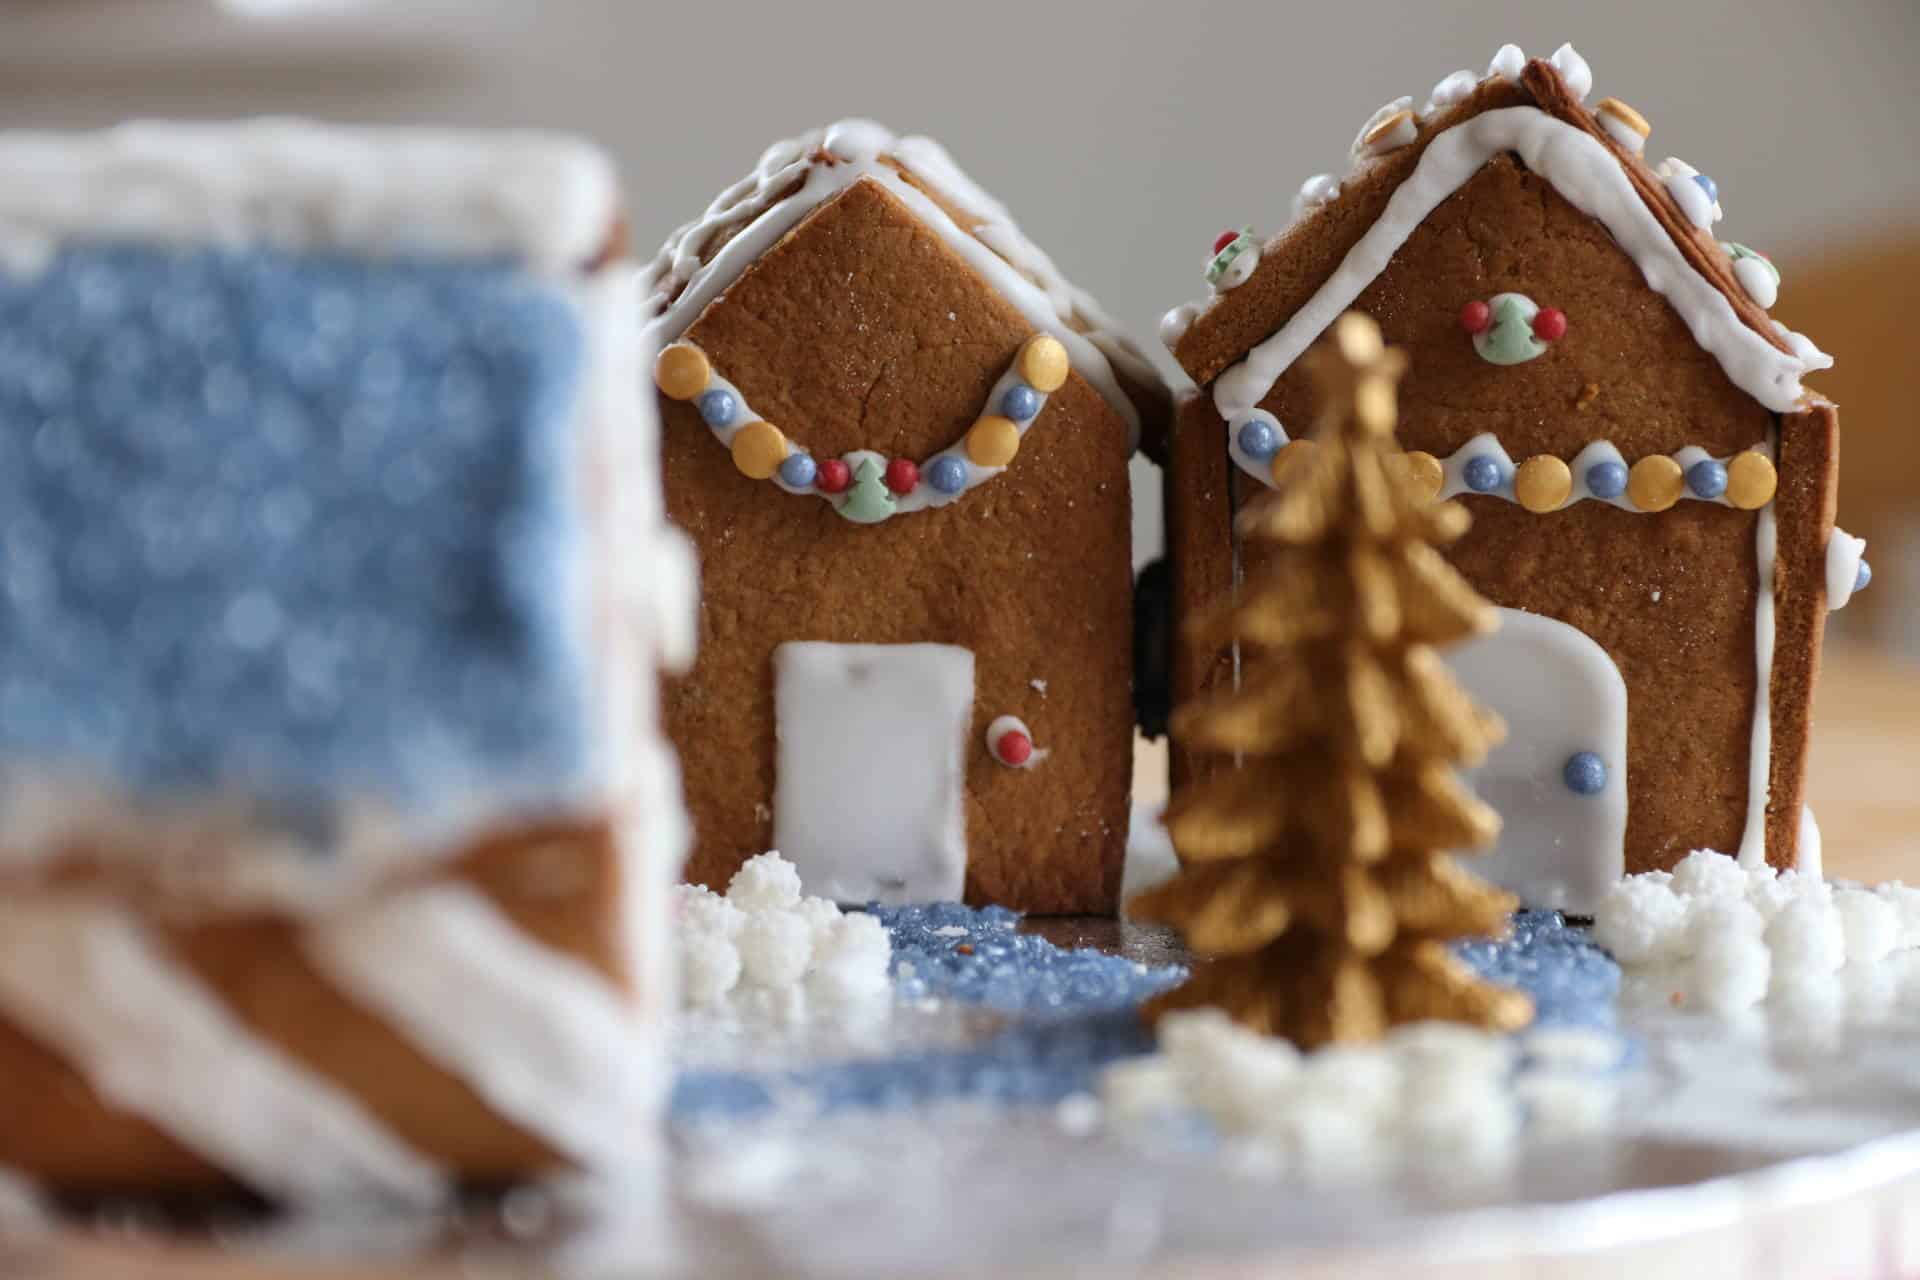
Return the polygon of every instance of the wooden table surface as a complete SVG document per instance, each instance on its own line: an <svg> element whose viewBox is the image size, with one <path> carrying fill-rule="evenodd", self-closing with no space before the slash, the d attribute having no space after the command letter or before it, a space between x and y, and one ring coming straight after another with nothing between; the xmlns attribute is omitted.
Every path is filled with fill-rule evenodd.
<svg viewBox="0 0 1920 1280"><path fill-rule="evenodd" d="M1827 876L1873 882L1898 878L1920 884L1920 666L1905 665L1862 651L1830 651L1820 687L1809 794L1823 833ZM0 1240L0 1280L36 1277L105 1280L119 1276L171 1280L255 1280L284 1276L437 1276L502 1274L440 1262L417 1270L384 1265L361 1267L266 1266L230 1252L147 1240L131 1242L75 1235L37 1242ZM1062 944L1106 945L1154 960L1167 941L1148 930L1119 929L1110 922L1055 921L1040 930Z"/></svg>

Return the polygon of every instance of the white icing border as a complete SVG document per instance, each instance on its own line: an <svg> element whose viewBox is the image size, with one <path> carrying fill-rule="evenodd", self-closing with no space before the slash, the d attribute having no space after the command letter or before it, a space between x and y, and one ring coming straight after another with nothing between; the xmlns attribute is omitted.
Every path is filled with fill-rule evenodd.
<svg viewBox="0 0 1920 1280"><path fill-rule="evenodd" d="M600 148L577 137L529 132L338 126L276 117L239 122L136 121L94 133L0 132L0 269L37 270L64 244L79 239L156 241L167 244L266 244L293 249L332 249L383 256L514 256L539 271L578 272L603 248L616 222L620 190L612 161Z"/></svg>
<svg viewBox="0 0 1920 1280"><path fill-rule="evenodd" d="M392 1025L410 1044L471 1086L495 1110L594 1170L618 1169L652 1157L649 1133L665 1090L665 1073L652 1044L627 1000L597 972L525 935L484 895L465 884L442 884L387 896L312 929L303 939L307 955L332 984Z"/></svg>
<svg viewBox="0 0 1920 1280"><path fill-rule="evenodd" d="M192 973L174 961L131 914L108 904L39 898L0 904L0 1012L74 1065L106 1103L144 1118L189 1148L263 1193L294 1202L375 1194L425 1206L442 1203L448 1183L439 1167L401 1142L354 1096L246 1028Z"/></svg>
<svg viewBox="0 0 1920 1280"><path fill-rule="evenodd" d="M1835 526L1830 534L1826 550L1825 576L1828 611L1843 609L1849 602L1854 592L1866 545L1865 540L1854 536Z"/></svg>
<svg viewBox="0 0 1920 1280"><path fill-rule="evenodd" d="M862 180L876 181L958 254L1038 330L1051 334L1066 346L1072 366L1104 396L1138 439L1140 416L1115 374L1116 363L1148 387L1162 382L1150 363L1128 344L1089 296L1068 283L1046 255L1023 236L1003 207L968 178L935 141L922 137L897 138L875 122L852 118L774 145L763 155L754 172L719 195L703 216L677 230L641 275L648 343L662 347L675 340L749 267L813 210ZM969 232L883 161L890 156L947 200L981 222ZM733 236L706 262L701 258L711 237L730 230ZM822 163L815 157L824 150L837 163Z"/></svg>
<svg viewBox="0 0 1920 1280"><path fill-rule="evenodd" d="M1532 106L1486 111L1433 137L1412 174L1398 186L1384 211L1305 306L1216 380L1212 393L1221 416L1231 422L1268 395L1281 375L1387 266L1396 251L1436 207L1501 152L1512 151L1578 209L1601 222L1637 264L1647 284L1669 302L1701 347L1713 355L1733 382L1766 407L1782 413L1797 409L1804 394L1799 378L1807 371L1828 367L1832 360L1814 350L1805 358L1781 352L1742 321L1721 289L1692 267L1606 147L1590 135Z"/></svg>
<svg viewBox="0 0 1920 1280"><path fill-rule="evenodd" d="M1751 868L1766 864L1766 814L1770 797L1771 723L1770 687L1775 640L1774 588L1777 548L1777 525L1772 503L1760 509L1755 538L1758 580L1755 607L1756 690L1749 751L1748 790L1745 824L1737 854L1740 865Z"/></svg>

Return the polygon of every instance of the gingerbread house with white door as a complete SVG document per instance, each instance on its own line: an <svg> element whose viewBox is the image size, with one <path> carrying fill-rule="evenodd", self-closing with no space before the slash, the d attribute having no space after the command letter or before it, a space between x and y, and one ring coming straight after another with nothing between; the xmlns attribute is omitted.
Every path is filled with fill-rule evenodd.
<svg viewBox="0 0 1920 1280"><path fill-rule="evenodd" d="M1586 909L1620 872L1663 868L1703 846L1789 867L1804 850L1802 788L1814 678L1825 614L1864 578L1859 542L1835 530L1836 410L1801 384L1830 359L1769 317L1780 274L1762 254L1717 238L1719 194L1711 179L1678 160L1646 162L1647 119L1616 98L1587 106L1592 72L1570 47L1533 62L1508 45L1484 76L1461 70L1441 80L1423 104L1405 97L1377 111L1353 142L1350 171L1308 180L1285 230L1263 242L1248 231L1223 235L1207 268L1214 295L1168 314L1162 336L1204 392L1182 406L1169 448L1168 520L1175 599L1184 613L1229 590L1246 556L1233 535L1234 510L1285 471L1282 460L1314 418L1310 384L1296 360L1343 310L1365 311L1411 359L1400 399L1405 464L1438 496L1462 498L1475 524L1449 555L1479 591L1502 607L1506 625L1456 659L1477 697L1506 717L1511 735L1476 778L1507 824L1486 871L1538 905ZM1234 654L1199 649L1177 641L1172 682L1181 700L1235 678ZM1176 752L1177 775L1197 767Z"/></svg>
<svg viewBox="0 0 1920 1280"><path fill-rule="evenodd" d="M1111 912L1117 903L1129 812L1132 711L1128 462L1144 428L1161 434L1170 403L1150 365L937 144L850 120L773 146L751 173L671 238L645 275L648 336L656 347L669 514L694 537L702 563L699 662L666 692L666 722L681 754L696 832L688 879L721 885L746 857L777 847L814 891L846 901L968 899L1042 912Z"/></svg>

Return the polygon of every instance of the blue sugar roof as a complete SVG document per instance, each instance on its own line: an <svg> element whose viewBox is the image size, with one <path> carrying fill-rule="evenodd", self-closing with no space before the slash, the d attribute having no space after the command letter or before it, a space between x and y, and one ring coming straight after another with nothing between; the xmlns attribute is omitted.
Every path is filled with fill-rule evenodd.
<svg viewBox="0 0 1920 1280"><path fill-rule="evenodd" d="M73 772L143 796L234 792L291 815L327 815L345 798L373 799L413 813L463 805L483 788L534 801L575 787L591 763L578 593L563 575L582 537L573 507L573 402L585 345L578 315L558 290L500 263L361 261L275 252L81 245L28 277L0 275L0 773Z"/></svg>

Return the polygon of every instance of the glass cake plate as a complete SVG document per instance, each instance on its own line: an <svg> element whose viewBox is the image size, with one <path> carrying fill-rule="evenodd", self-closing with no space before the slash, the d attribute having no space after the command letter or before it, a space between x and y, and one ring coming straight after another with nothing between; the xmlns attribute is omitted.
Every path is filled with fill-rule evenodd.
<svg viewBox="0 0 1920 1280"><path fill-rule="evenodd" d="M947 1100L918 1106L827 1110L783 1104L741 1123L679 1125L664 1175L648 1185L526 1189L430 1219L367 1216L201 1225L196 1243L155 1252L157 1228L108 1213L111 1229L12 1242L0 1251L0 1275L262 1276L283 1274L614 1277L671 1276L1490 1276L1581 1275L1898 1276L1920 1267L1920 1023L1733 1023L1659 1010L1623 1011L1620 1029L1638 1042L1637 1065L1624 1080L1618 1125L1603 1138L1525 1146L1508 1168L1428 1167L1365 1183L1315 1185L1258 1175L1204 1144L1109 1135L1071 1106ZM1005 1018L957 1001L920 1001L886 1021L884 1053L946 1052L1004 1027ZM1182 959L1167 935L1107 921L1052 921L1026 926L1067 945L1093 945L1152 967ZM848 1053L839 1034L738 1038L738 1057L762 1071ZM725 1034L713 1032L693 1052L708 1066L728 1060Z"/></svg>

